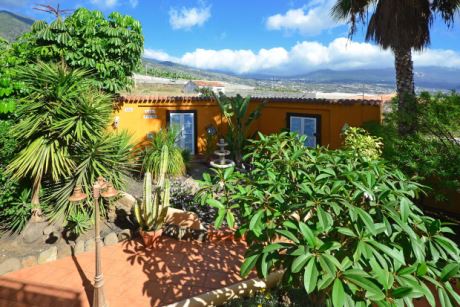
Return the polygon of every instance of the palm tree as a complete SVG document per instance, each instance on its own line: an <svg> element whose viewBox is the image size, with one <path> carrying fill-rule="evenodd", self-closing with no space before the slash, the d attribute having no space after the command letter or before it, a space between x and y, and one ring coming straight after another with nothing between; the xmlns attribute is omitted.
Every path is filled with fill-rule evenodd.
<svg viewBox="0 0 460 307"><path fill-rule="evenodd" d="M398 98L399 132L402 136L416 131L416 105L412 54L412 49L419 51L430 45L430 27L436 15L440 15L449 28L453 23L456 12L460 7L460 0L338 0L330 13L338 20L347 20L350 24L350 37L356 32L358 23L365 23L369 10L371 14L367 27L365 41L374 41L385 49L391 49L395 57L396 81Z"/></svg>
<svg viewBox="0 0 460 307"><path fill-rule="evenodd" d="M17 78L23 82L28 94L22 101L18 110L19 121L13 128L12 133L19 141L19 152L7 167L8 173L12 175L12 179L23 179L30 180L32 184L32 220L37 221L41 219L40 196L41 187L44 180L57 182L71 175L77 165L71 156L71 146L76 143L95 138L95 131L101 131L105 129L111 115L111 98L105 94L95 95L90 78L87 78L88 71L80 69L71 70L62 65L38 63L38 64L21 68L18 72Z"/></svg>

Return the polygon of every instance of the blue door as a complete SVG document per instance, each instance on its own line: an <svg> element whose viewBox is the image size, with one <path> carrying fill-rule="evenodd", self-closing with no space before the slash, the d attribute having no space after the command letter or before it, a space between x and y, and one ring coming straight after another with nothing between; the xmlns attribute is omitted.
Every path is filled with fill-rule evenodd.
<svg viewBox="0 0 460 307"><path fill-rule="evenodd" d="M176 140L176 144L183 149L189 151L192 155L195 154L195 112L177 112L171 111L169 114L169 118L170 126L176 127L180 132Z"/></svg>

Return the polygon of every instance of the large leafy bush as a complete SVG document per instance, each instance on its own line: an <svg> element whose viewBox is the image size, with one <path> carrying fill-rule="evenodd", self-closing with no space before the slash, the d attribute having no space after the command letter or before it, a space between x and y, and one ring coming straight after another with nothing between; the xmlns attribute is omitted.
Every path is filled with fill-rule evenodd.
<svg viewBox="0 0 460 307"><path fill-rule="evenodd" d="M460 303L460 296L454 292L450 280L459 277L459 250L456 244L445 235L453 231L440 221L423 215L412 201L420 192L420 185L410 180L399 171L378 158L359 155L352 149L331 151L323 148L310 149L303 146L303 139L294 134L283 133L269 136L260 135L260 140L254 140L246 158L252 161L252 169L246 174L235 173L232 169L217 171L217 176L204 175L203 189L200 193L201 200L218 209L217 227L225 220L230 227L237 225L239 235L244 235L249 245L240 273L245 277L254 267L260 276L265 277L273 270L284 269L283 283L292 287L303 287L308 294L318 302L326 302L329 306L412 305L413 298L426 297L431 305L435 306L435 299L429 287L436 288L440 300L445 307Z"/></svg>
<svg viewBox="0 0 460 307"><path fill-rule="evenodd" d="M30 32L21 37L19 41L27 47L28 52L26 58L33 63L39 60L46 62L65 62L70 68L82 68L93 71L92 79L97 87L113 93L129 88L132 84L131 75L140 63L141 55L143 51L143 36L140 22L129 16L114 12L110 14L106 19L101 11L91 11L84 8L79 8L71 15L64 19L60 17L50 23L43 21L38 21L33 24Z"/></svg>
<svg viewBox="0 0 460 307"><path fill-rule="evenodd" d="M426 184L432 188L428 192L440 199L445 199L444 189L456 190L460 188L460 95L456 93L432 95L424 92L417 99L417 129L415 133L402 137L398 133L398 123L403 115L395 112L386 115L382 125L368 124L366 128L374 135L381 137L384 143L383 152L384 158L394 164L406 174L419 177ZM395 103L394 109L398 109Z"/></svg>

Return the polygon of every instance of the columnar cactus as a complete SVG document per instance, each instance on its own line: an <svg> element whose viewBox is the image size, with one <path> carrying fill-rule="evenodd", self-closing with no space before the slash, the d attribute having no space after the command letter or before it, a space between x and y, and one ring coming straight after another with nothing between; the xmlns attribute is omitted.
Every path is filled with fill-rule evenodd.
<svg viewBox="0 0 460 307"><path fill-rule="evenodd" d="M160 167L160 172L157 177L158 178L152 192L152 176L150 172L145 172L143 199L141 203L137 203L134 210L136 218L142 230L146 231L157 230L163 226L166 216L170 201L170 180L166 177L167 167L169 162L168 153L168 148L166 145L162 147Z"/></svg>

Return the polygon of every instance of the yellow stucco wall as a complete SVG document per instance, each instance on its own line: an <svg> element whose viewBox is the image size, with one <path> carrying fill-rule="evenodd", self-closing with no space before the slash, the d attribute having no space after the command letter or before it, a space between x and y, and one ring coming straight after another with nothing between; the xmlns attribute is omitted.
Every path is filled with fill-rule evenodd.
<svg viewBox="0 0 460 307"><path fill-rule="evenodd" d="M381 104L377 101L353 101L349 100L335 101L315 99L288 99L275 98L263 99L253 98L249 109L253 109L263 101L267 102L260 117L254 124L251 133L259 131L265 134L276 133L287 127L287 113L300 113L312 115L320 115L321 136L320 143L331 148L339 148L342 141L340 136L341 130L345 123L354 126L361 126L364 122L381 120ZM205 128L211 124L217 127L220 134L225 134L225 129L219 108L215 102L208 98L186 97L127 97L121 99L114 113L119 119L118 130L126 129L133 135L133 141L137 143L145 140L148 133L153 133L167 126L167 111L186 110L196 111L197 133L197 148L199 153L204 152L205 140Z"/></svg>

